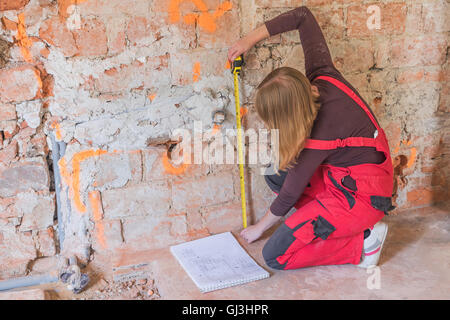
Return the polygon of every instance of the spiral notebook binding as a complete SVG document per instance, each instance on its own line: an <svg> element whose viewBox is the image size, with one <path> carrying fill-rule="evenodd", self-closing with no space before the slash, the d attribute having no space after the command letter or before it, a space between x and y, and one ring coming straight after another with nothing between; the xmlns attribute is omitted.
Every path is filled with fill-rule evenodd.
<svg viewBox="0 0 450 320"><path fill-rule="evenodd" d="M222 289L247 283L267 278L270 276L267 274L263 274L254 277L237 280L236 281L226 282L222 284L218 284L211 286L206 287L201 289L201 292L204 293L208 292Z"/></svg>

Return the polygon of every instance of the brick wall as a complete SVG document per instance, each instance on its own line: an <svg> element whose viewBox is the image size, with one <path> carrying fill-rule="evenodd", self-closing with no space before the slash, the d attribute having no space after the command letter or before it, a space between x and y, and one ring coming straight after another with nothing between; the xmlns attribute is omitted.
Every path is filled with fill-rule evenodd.
<svg viewBox="0 0 450 320"><path fill-rule="evenodd" d="M310 0L203 0L189 1L167 0L32 0L26 1L0 0L0 278L28 273L38 262L49 261L57 253L76 253L81 260L95 262L106 270L116 263L127 265L126 259L113 259L120 252L137 252L159 249L175 243L222 231L239 228L241 223L238 173L235 165L200 165L174 166L168 158L166 146L153 146L165 143L176 128L192 128L195 121L201 121L205 130L212 129L211 113L223 107L228 117L221 129L234 128L233 82L226 62L227 47L234 41L267 19L299 5L309 6L323 27L335 64L371 105L381 124L387 131L396 169L396 201L400 209L431 205L448 199L448 135L449 131L448 46L448 3L443 0L402 1ZM296 31L268 39L249 52L243 79L244 106L248 111L244 119L247 128L259 128L261 124L255 114L253 103L254 88L268 72L279 66L292 66L304 71L302 50ZM251 167L247 170L248 205L252 220L262 215L273 198L257 168ZM51 136L68 147L57 164L52 161ZM61 220L56 221L55 168L61 177ZM373 13L380 12L380 29L369 29L367 23L377 21ZM61 249L59 242L58 221L64 235Z"/></svg>

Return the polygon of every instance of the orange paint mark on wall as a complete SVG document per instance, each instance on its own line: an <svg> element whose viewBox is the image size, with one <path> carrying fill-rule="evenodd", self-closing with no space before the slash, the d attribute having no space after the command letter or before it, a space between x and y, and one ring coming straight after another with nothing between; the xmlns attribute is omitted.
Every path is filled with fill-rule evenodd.
<svg viewBox="0 0 450 320"><path fill-rule="evenodd" d="M189 0L190 2L194 3L197 8L200 12L199 14L194 13L188 14L183 17L184 22L188 24L193 24L197 22L199 26L210 33L214 33L217 29L216 20L223 16L225 12L231 10L232 6L231 1L226 1L219 5L213 14L210 13L208 8L203 0ZM180 11L180 7L181 3L188 1L188 0L171 0L169 7L169 18L171 23L176 23L180 21L181 17Z"/></svg>
<svg viewBox="0 0 450 320"><path fill-rule="evenodd" d="M156 93L152 93L154 94L149 94L148 97L150 100L151 101L153 102L157 95Z"/></svg>
<svg viewBox="0 0 450 320"><path fill-rule="evenodd" d="M67 162L64 157L59 160L58 164L60 169L60 173L64 183L69 187L70 196L78 212L85 213L87 209L81 198L80 182L81 164L82 162L91 157L102 155L107 153L107 151L98 149L100 150L86 150L75 154L72 159L72 172L71 174L67 166Z"/></svg>
<svg viewBox="0 0 450 320"><path fill-rule="evenodd" d="M104 249L107 247L103 221L103 212L100 193L99 191L91 191L88 196L93 215L93 220L95 224L97 240L101 247Z"/></svg>
<svg viewBox="0 0 450 320"><path fill-rule="evenodd" d="M197 61L194 65L193 70L193 80L194 82L198 82L200 78L201 72L201 64L198 62Z"/></svg>
<svg viewBox="0 0 450 320"><path fill-rule="evenodd" d="M61 141L62 139L62 135L60 125L56 120L52 122L51 127L51 128L55 130L55 136L57 141Z"/></svg>
<svg viewBox="0 0 450 320"><path fill-rule="evenodd" d="M240 111L241 118L245 116L248 112L248 108L242 107L241 106Z"/></svg>
<svg viewBox="0 0 450 320"><path fill-rule="evenodd" d="M16 39L22 55L26 62L32 62L32 56L30 50L30 49L32 45L32 41L28 38L26 30L25 20L25 16L24 13L22 13L18 15L18 17L17 34Z"/></svg>
<svg viewBox="0 0 450 320"><path fill-rule="evenodd" d="M187 164L182 164L181 166L177 167L173 166L170 162L168 157L167 154L164 154L162 161L164 169L165 169L166 173L177 175L183 174L186 170L188 166Z"/></svg>
<svg viewBox="0 0 450 320"><path fill-rule="evenodd" d="M215 134L219 132L221 127L220 125L216 124L215 123L212 129L212 134Z"/></svg>
<svg viewBox="0 0 450 320"><path fill-rule="evenodd" d="M411 168L414 164L416 160L417 154L417 149L415 148L411 148L411 153L409 159L408 158L407 168Z"/></svg>
<svg viewBox="0 0 450 320"><path fill-rule="evenodd" d="M414 163L416 162L417 156L417 149L414 147L412 147L411 146L413 142L410 140L403 140L398 143L393 151L393 154L398 154L402 145L404 145L408 147L411 147L410 150L410 156L407 158L408 160L406 164L406 168L410 168L413 167Z"/></svg>
<svg viewBox="0 0 450 320"><path fill-rule="evenodd" d="M74 192L74 203L78 211L82 213L86 212L86 207L81 199L80 186L80 173L81 163L87 159L93 157L101 155L107 153L107 151L98 149L99 150L86 150L75 154L72 160L72 168L73 174L72 185Z"/></svg>

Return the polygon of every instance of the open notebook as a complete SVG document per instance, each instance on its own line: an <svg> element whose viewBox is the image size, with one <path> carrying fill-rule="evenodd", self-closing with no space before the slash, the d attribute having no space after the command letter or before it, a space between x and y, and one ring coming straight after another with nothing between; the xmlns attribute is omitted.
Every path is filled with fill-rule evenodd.
<svg viewBox="0 0 450 320"><path fill-rule="evenodd" d="M198 287L203 293L262 279L269 277L269 273L259 266L245 251L230 232L215 235L185 243L173 246L169 249Z"/></svg>

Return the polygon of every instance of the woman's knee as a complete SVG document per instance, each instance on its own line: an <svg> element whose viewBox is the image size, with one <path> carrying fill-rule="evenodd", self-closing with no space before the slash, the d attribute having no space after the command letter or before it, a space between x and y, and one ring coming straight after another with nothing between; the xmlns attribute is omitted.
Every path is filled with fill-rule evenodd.
<svg viewBox="0 0 450 320"><path fill-rule="evenodd" d="M279 257L284 255L288 249L292 244L295 240L292 230L284 222L274 233L268 240L263 248L262 253L264 259L266 264L270 267L274 269L283 270L287 263L280 263L278 260Z"/></svg>

